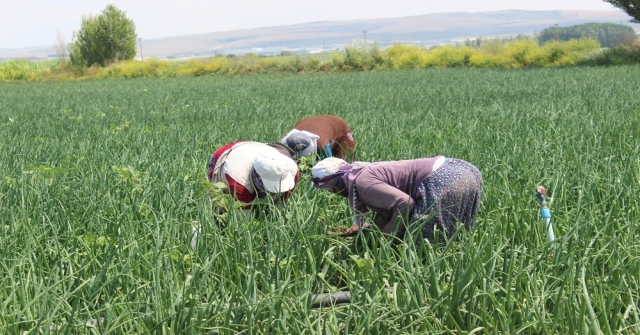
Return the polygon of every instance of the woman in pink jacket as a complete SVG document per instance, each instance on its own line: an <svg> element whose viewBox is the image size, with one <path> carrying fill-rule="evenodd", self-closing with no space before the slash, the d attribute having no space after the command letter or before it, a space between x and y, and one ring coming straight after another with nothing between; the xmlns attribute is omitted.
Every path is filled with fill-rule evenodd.
<svg viewBox="0 0 640 335"><path fill-rule="evenodd" d="M312 169L314 187L326 190L348 198L350 206L354 212L354 224L350 231L355 234L365 223L365 215L371 211L375 212L382 232L388 236L403 237L407 227L413 232L417 229L421 229L421 235L432 243L436 243L434 232L440 231L440 241L451 238L455 233L458 223L462 223L467 230L471 230L474 226L482 195L482 177L480 172L474 165L459 159L438 156L411 160L387 161L373 163L357 162L350 164L339 158L327 158L317 163Z"/></svg>

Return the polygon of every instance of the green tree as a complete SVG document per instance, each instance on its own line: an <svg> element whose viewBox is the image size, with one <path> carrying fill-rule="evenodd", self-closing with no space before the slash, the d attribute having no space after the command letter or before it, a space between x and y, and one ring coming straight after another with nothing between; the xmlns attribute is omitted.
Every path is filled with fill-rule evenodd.
<svg viewBox="0 0 640 335"><path fill-rule="evenodd" d="M74 40L69 46L69 52L71 61L73 65L89 66L96 65L104 66L117 61L133 59L136 53L136 46L137 36L135 30L135 25L133 21L126 17L125 13L110 3L98 16L83 16L80 30L74 33Z"/></svg>
<svg viewBox="0 0 640 335"><path fill-rule="evenodd" d="M640 0L603 0L609 3L616 7L620 8L633 18L630 22L640 23Z"/></svg>

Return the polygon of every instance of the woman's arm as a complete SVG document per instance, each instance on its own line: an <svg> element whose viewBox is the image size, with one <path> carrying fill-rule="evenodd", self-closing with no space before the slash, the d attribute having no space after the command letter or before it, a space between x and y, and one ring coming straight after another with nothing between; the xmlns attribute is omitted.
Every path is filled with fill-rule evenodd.
<svg viewBox="0 0 640 335"><path fill-rule="evenodd" d="M382 227L382 232L386 234L393 234L397 236L401 235L405 230L404 223L406 218L408 218L414 207L414 201L411 196L388 184L380 181L370 182L372 180L362 180L366 183L356 180L356 187L358 198L362 203L370 207L376 212L376 209L390 211L392 215L390 220Z"/></svg>

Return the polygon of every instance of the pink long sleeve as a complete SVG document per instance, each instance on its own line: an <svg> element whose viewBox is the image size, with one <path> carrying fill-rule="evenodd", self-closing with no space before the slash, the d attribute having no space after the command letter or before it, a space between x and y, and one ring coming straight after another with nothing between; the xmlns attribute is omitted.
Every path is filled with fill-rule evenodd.
<svg viewBox="0 0 640 335"><path fill-rule="evenodd" d="M402 234L410 216L413 211L415 202L418 195L418 186L432 173L434 164L440 156L430 158L384 162L366 168L357 177L355 184L359 208L354 208L354 212L362 212L365 207L389 219L381 228L384 233L391 233Z"/></svg>

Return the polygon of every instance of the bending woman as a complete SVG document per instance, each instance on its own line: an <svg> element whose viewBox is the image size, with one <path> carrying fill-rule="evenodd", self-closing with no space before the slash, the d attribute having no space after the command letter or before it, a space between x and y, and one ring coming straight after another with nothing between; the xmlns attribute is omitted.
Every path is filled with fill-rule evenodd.
<svg viewBox="0 0 640 335"><path fill-rule="evenodd" d="M319 115L305 118L298 121L293 129L286 134L281 140L281 143L286 145L296 152L296 158L307 157L316 154L321 158L330 157L336 157L350 160L354 158L355 144L349 125L342 118L332 115Z"/></svg>
<svg viewBox="0 0 640 335"><path fill-rule="evenodd" d="M251 209L251 203L257 198L265 198L269 196L276 200L283 200L292 193L299 179L299 173L297 165L286 147L281 145L271 145L257 142L245 141L228 143L215 151L209 159L207 175L208 180L213 183L221 182L228 188L224 190L238 200L245 203L244 209Z"/></svg>
<svg viewBox="0 0 640 335"><path fill-rule="evenodd" d="M354 224L351 231L355 232L364 225L365 215L371 211L377 214L376 221L384 234L402 238L407 227L413 231L422 224L422 236L434 244L434 233L437 228L448 239L454 235L458 223L462 223L467 230L471 230L475 224L475 219L479 209L482 192L482 177L480 171L473 165L461 159L437 157L408 160L375 162L377 163L356 162L350 164L339 158L327 158L317 163L312 169L314 187L326 190L348 198L350 206L354 212Z"/></svg>

